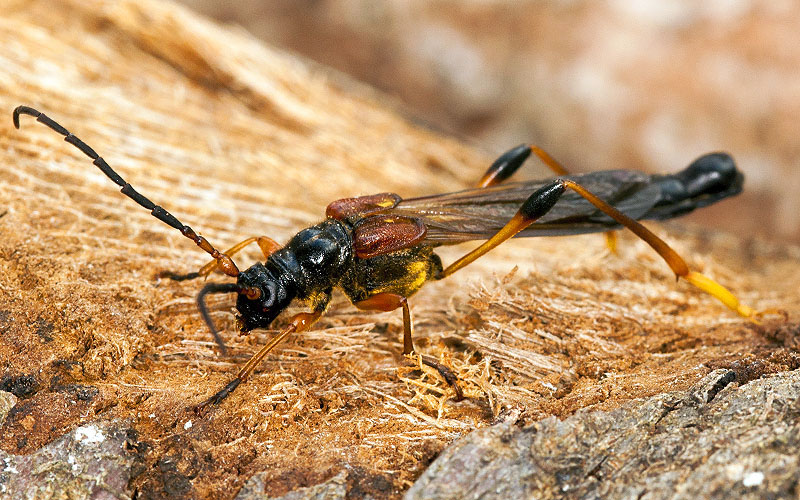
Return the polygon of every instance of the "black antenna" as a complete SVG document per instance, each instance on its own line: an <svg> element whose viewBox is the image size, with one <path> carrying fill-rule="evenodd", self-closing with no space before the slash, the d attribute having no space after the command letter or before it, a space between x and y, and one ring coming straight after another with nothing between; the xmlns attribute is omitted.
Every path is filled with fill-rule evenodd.
<svg viewBox="0 0 800 500"><path fill-rule="evenodd" d="M197 306L202 316L219 347L222 354L225 355L227 351L226 346L214 325L205 301L205 296L208 294L233 293L242 293L243 288L234 283L226 283L222 284L214 283L209 283L203 287L197 296Z"/></svg>
<svg viewBox="0 0 800 500"><path fill-rule="evenodd" d="M221 270L227 275L234 277L238 276L239 270L229 256L216 250L204 237L197 235L192 228L181 223L176 217L138 192L109 166L107 162L90 147L59 124L44 114L33 108L26 106L18 106L13 112L13 124L19 130L19 118L20 114L34 117L39 122L65 137L65 141L76 147L91 159L95 165L115 183L121 187L121 192L146 209L150 210L152 215L161 221L178 230L186 237L195 242L200 248L208 253L216 260ZM215 337L220 344L221 342L215 332Z"/></svg>

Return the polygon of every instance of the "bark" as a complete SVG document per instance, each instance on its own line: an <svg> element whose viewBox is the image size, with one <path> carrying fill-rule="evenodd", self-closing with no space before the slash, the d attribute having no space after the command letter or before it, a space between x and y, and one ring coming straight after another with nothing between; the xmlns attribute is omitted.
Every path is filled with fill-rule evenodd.
<svg viewBox="0 0 800 500"><path fill-rule="evenodd" d="M735 383L737 373L724 369L714 371L688 390L669 392L647 399L633 401L611 412L581 411L563 421L550 417L527 427L516 428L513 417L496 426L476 431L451 446L431 465L404 497L408 500L418 499L555 498L719 499L738 498L796 498L798 459L796 453L798 430L797 405L800 374L796 371L760 379L741 386Z"/></svg>

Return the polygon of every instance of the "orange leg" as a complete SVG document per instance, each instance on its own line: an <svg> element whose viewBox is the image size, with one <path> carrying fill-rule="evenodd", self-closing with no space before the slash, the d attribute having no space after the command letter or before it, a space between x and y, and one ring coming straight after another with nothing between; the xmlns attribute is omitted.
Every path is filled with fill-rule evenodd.
<svg viewBox="0 0 800 500"><path fill-rule="evenodd" d="M251 237L233 246L224 253L225 255L232 256L240 251L250 244L256 242L260 247L265 259L282 247L277 242L267 237L262 236L260 237ZM178 274L168 271L163 271L157 274L157 278L166 278L177 281L183 281L202 277L206 277L219 267L218 260L213 260L204 265L199 271L185 274Z"/></svg>
<svg viewBox="0 0 800 500"><path fill-rule="evenodd" d="M565 176L570 175L569 171L544 150L535 145L530 145L532 152L537 155L537 157L557 175L560 176Z"/></svg>
<svg viewBox="0 0 800 500"><path fill-rule="evenodd" d="M530 153L534 153L540 160L544 164L552 170L557 176L566 176L570 175L568 170L545 151L536 145L525 145L523 144L512 149L503 154L491 165L478 184L478 187L487 187L499 184L510 177L524 162L530 155ZM604 233L607 246L612 253L616 253L617 245L617 237L615 231L608 231Z"/></svg>
<svg viewBox="0 0 800 500"><path fill-rule="evenodd" d="M403 340L404 346L403 355L410 355L414 353L412 334L412 323L407 298L397 294L383 292L376 294L364 300L354 303L357 308L364 310L392 311L402 307L403 311L403 326L404 336ZM446 382L455 390L457 400L463 400L463 392L458 384L456 375L447 367L437 362L433 357L425 355L421 355L421 359L423 363L437 370Z"/></svg>
<svg viewBox="0 0 800 500"><path fill-rule="evenodd" d="M574 181L567 179L560 179L539 189L529 197L511 220L493 236L477 248L448 266L437 278L443 278L466 266L524 229L548 212L555 204L563 193L568 188L578 193L600 210L630 230L650 245L665 261L676 275L716 298L743 317L752 318L758 314L749 307L740 303L738 299L728 290L705 275L690 270L684 259L665 242L641 224L622 213Z"/></svg>
<svg viewBox="0 0 800 500"><path fill-rule="evenodd" d="M605 238L606 244L607 247L612 254L617 254L618 242L618 237L616 231L611 230L603 233Z"/></svg>
<svg viewBox="0 0 800 500"><path fill-rule="evenodd" d="M268 343L263 347L244 365L235 378L213 396L203 403L195 408L195 411L202 414L209 406L218 404L237 388L241 383L246 381L264 357L277 345L293 333L297 333L306 330L316 321L321 317L324 311L321 310L309 313L300 313L295 315L290 321L289 325L286 327Z"/></svg>
<svg viewBox="0 0 800 500"><path fill-rule="evenodd" d="M646 242L661 256L670 267L678 278L682 278L691 284L715 297L728 307L744 317L752 318L757 314L753 309L740 303L738 299L727 289L710 278L700 273L690 270L684 259L665 242L641 224L622 213L573 181L563 180L564 186L574 190L602 211L629 229Z"/></svg>

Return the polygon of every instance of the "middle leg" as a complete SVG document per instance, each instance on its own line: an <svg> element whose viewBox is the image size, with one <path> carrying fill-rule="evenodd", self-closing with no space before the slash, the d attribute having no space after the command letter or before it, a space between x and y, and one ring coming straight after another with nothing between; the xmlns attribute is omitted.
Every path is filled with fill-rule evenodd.
<svg viewBox="0 0 800 500"><path fill-rule="evenodd" d="M201 414L205 412L209 406L213 406L217 405L235 390L239 385L247 380L264 357L276 346L291 334L301 332L307 329L322 316L324 310L320 309L312 312L305 312L299 313L292 317L287 327L274 337L263 347L241 368L236 377L210 398L195 408L196 413Z"/></svg>
<svg viewBox="0 0 800 500"><path fill-rule="evenodd" d="M364 300L354 303L357 308L364 310L392 311L402 307L403 315L404 346L403 354L407 356L415 353L412 337L412 323L407 298L398 294L384 292L378 293ZM460 401L464 398L462 390L458 384L456 375L447 367L437 362L435 358L425 355L420 355L423 364L435 368L442 377L456 392L456 399Z"/></svg>

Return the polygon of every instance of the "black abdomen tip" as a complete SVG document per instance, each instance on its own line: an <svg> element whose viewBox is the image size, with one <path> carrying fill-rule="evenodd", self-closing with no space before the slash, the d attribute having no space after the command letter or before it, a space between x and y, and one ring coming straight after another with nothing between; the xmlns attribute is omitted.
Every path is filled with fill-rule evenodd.
<svg viewBox="0 0 800 500"><path fill-rule="evenodd" d="M690 197L706 194L729 192L733 194L741 190L743 182L743 175L737 168L733 159L729 154L722 152L716 152L701 156L675 177L682 181Z"/></svg>

